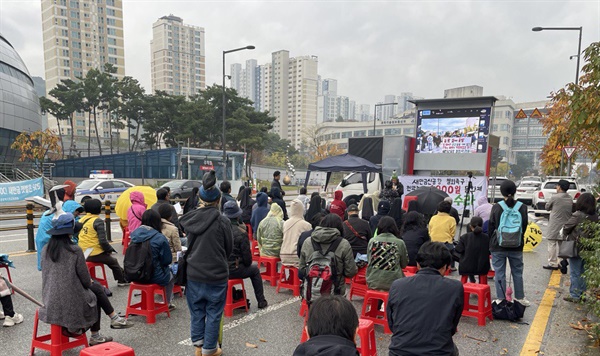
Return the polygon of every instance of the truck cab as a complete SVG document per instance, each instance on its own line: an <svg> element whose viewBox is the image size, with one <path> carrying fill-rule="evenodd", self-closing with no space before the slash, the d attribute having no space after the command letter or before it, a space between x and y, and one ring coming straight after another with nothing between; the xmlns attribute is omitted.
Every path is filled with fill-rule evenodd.
<svg viewBox="0 0 600 356"><path fill-rule="evenodd" d="M341 190L343 193L343 199L353 195L359 196L364 194L362 175L360 172L355 172L349 174L343 178L341 182L336 188L336 190ZM380 191L383 189L381 181L382 182L381 173L376 173L372 172L367 174L367 193L371 194L376 191Z"/></svg>

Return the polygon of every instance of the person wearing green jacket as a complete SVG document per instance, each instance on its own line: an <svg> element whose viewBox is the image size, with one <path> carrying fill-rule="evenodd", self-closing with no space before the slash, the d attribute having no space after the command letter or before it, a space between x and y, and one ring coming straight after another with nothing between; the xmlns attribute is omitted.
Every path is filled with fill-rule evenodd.
<svg viewBox="0 0 600 356"><path fill-rule="evenodd" d="M257 240L259 248L260 256L279 257L283 239L283 211L278 204L271 204L270 210L266 217L259 224L257 231Z"/></svg>
<svg viewBox="0 0 600 356"><path fill-rule="evenodd" d="M367 249L368 264L366 274L366 280L369 289L389 291L392 284L395 280L404 277L402 269L406 267L409 261L407 249L403 241L399 238L400 233L393 218L388 216L383 216L377 225L378 235L370 240Z"/></svg>

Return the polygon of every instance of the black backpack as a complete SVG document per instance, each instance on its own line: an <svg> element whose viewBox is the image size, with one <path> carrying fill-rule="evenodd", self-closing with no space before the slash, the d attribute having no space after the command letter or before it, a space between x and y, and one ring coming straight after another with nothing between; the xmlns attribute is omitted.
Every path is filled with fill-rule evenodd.
<svg viewBox="0 0 600 356"><path fill-rule="evenodd" d="M126 281L141 283L150 283L154 272L150 239L149 239L140 243L131 243L127 249L124 260L124 270Z"/></svg>

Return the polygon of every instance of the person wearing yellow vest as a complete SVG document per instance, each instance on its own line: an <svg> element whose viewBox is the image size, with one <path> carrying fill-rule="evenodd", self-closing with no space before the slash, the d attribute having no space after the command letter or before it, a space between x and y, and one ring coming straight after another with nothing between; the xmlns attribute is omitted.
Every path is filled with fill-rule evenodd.
<svg viewBox="0 0 600 356"><path fill-rule="evenodd" d="M93 249L86 261L87 262L101 263L107 265L112 271L118 286L125 286L129 285L124 276L124 273L116 258L110 255L115 251L106 238L104 221L98 217L101 212L102 204L98 199L89 199L84 204L86 215L80 219L81 230L79 234L78 246L85 252L89 248Z"/></svg>

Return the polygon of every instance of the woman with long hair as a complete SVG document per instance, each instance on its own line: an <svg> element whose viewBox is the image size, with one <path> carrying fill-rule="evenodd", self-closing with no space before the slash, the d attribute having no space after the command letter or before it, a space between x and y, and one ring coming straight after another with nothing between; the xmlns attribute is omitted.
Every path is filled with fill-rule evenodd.
<svg viewBox="0 0 600 356"><path fill-rule="evenodd" d="M401 230L401 237L405 244L408 252L409 259L408 266L417 266L416 259L418 251L423 244L431 240L428 231L424 216L416 211L411 211L404 215L404 219L403 226Z"/></svg>
<svg viewBox="0 0 600 356"><path fill-rule="evenodd" d="M252 199L252 188L246 187L242 193L240 201L240 207L242 211L241 218L244 224L250 224L252 215L253 207L255 203L254 199Z"/></svg>
<svg viewBox="0 0 600 356"><path fill-rule="evenodd" d="M366 281L369 289L383 290L388 291L395 280L404 277L402 269L406 267L408 263L408 255L405 244L400 238L400 233L393 218L389 216L384 216L379 220L377 228L379 234L372 238L369 242L367 250L368 262L366 273Z"/></svg>

